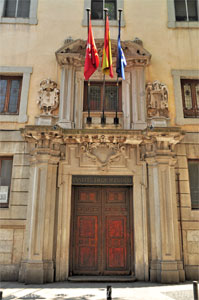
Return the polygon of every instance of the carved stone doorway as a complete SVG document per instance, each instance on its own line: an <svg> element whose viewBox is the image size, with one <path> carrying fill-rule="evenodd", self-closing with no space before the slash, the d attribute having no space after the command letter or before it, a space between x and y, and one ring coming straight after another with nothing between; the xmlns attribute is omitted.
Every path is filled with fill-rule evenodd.
<svg viewBox="0 0 199 300"><path fill-rule="evenodd" d="M75 186L73 189L73 196L71 234L70 269L70 276L77 275L107 276L110 275L128 275L132 274L132 244L133 234L132 225L132 218L130 214L132 210L130 198L132 188L124 186L117 187L113 186Z"/></svg>

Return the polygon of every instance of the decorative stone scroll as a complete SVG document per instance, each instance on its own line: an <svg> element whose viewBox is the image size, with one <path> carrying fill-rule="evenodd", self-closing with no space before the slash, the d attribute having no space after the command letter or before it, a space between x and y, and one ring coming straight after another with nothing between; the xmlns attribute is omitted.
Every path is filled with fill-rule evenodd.
<svg viewBox="0 0 199 300"><path fill-rule="evenodd" d="M85 144L81 146L81 151L86 153L86 155L99 165L100 168L103 169L115 161L119 160L121 155L125 153L126 149L126 146L122 144L104 143L83 143Z"/></svg>
<svg viewBox="0 0 199 300"><path fill-rule="evenodd" d="M38 93L38 98L37 102L39 106L42 111L42 115L51 115L53 110L54 110L58 107L59 103L59 94L60 92L58 88L57 87L57 83L53 81L51 79L47 79L40 82L40 89Z"/></svg>
<svg viewBox="0 0 199 300"><path fill-rule="evenodd" d="M166 85L161 83L157 80L152 83L148 83L146 86L147 107L147 113L148 117L163 117L167 118L169 117L168 112L168 90Z"/></svg>

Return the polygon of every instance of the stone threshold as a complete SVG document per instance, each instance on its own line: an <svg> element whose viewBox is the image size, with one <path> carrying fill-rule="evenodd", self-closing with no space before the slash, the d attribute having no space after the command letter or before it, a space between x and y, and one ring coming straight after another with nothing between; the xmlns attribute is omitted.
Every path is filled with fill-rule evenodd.
<svg viewBox="0 0 199 300"><path fill-rule="evenodd" d="M68 281L75 282L132 282L136 281L136 280L135 276L70 276L69 278L68 276Z"/></svg>

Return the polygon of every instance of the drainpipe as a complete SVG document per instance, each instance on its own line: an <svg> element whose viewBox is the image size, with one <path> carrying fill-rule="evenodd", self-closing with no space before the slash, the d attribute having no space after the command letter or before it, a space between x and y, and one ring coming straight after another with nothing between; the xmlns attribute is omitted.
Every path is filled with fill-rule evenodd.
<svg viewBox="0 0 199 300"><path fill-rule="evenodd" d="M179 211L179 215L180 231L180 235L181 239L180 237L181 243L182 258L183 270L184 268L184 257L183 242L183 238L182 225L182 221L181 206L181 200L180 185L180 173L176 173L177 179L178 195Z"/></svg>

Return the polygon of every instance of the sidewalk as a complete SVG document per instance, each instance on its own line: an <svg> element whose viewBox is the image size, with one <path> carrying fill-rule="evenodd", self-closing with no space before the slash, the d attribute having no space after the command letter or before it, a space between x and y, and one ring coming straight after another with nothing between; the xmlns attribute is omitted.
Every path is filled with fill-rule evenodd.
<svg viewBox="0 0 199 300"><path fill-rule="evenodd" d="M111 284L112 288L112 299L115 300L184 300L193 300L193 289L192 282L188 282L176 285L166 285L153 283L143 282L121 283L79 283L63 282L40 285L27 285L16 282L0 282L0 291L3 291L3 300L28 299L42 299L72 300L106 300L106 287Z"/></svg>

